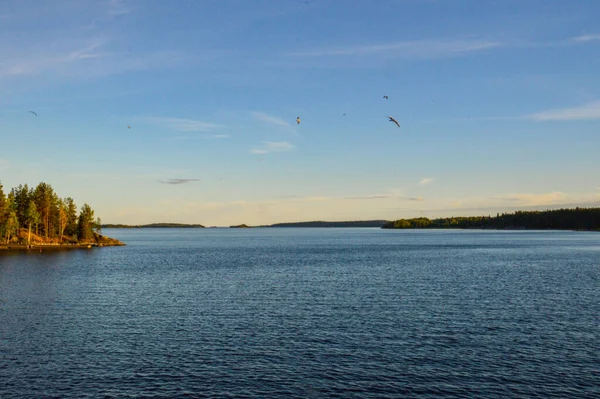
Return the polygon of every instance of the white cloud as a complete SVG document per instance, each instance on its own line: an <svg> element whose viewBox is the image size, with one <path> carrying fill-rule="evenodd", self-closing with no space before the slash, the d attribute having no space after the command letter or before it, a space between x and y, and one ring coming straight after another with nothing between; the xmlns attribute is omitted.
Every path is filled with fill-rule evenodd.
<svg viewBox="0 0 600 399"><path fill-rule="evenodd" d="M265 142L267 149L271 152L277 152L288 151L294 148L294 146L288 142Z"/></svg>
<svg viewBox="0 0 600 399"><path fill-rule="evenodd" d="M600 101L596 101L579 107L548 110L529 115L527 118L537 121L557 121L580 120L600 119Z"/></svg>
<svg viewBox="0 0 600 399"><path fill-rule="evenodd" d="M127 14L133 11L133 9L125 5L123 0L109 0L108 3L108 7L107 14L111 16L117 16Z"/></svg>
<svg viewBox="0 0 600 399"><path fill-rule="evenodd" d="M435 179L431 178L423 178L419 183L420 186L424 186L429 184Z"/></svg>
<svg viewBox="0 0 600 399"><path fill-rule="evenodd" d="M378 54L384 54L388 57L407 58L411 59L428 58L439 58L481 51L501 46L503 44L495 41L475 40L418 40L414 41L405 41L379 44L340 46L341 47L319 49L315 50L290 53L289 56L302 57L350 56L358 57L363 56L370 56Z"/></svg>
<svg viewBox="0 0 600 399"><path fill-rule="evenodd" d="M584 35L573 38L574 41L579 42L586 42L600 40L600 34L587 34L589 35Z"/></svg>
<svg viewBox="0 0 600 399"><path fill-rule="evenodd" d="M73 64L77 64L86 60L97 59L107 56L107 53L99 50L105 45L105 41L101 39L95 38L86 40L87 41L76 46L71 46L75 43L64 44L58 49L51 50L39 48L29 49L29 51L23 54L11 54L7 52L0 63L0 77L24 75L36 75L44 71L60 69Z"/></svg>
<svg viewBox="0 0 600 399"><path fill-rule="evenodd" d="M567 200L569 196L564 193L556 191L557 192L544 193L536 194L526 193L510 194L505 196L495 197L494 199L503 201L514 202L524 206L535 205L542 205L555 203L560 202Z"/></svg>
<svg viewBox="0 0 600 399"><path fill-rule="evenodd" d="M200 181L200 179L192 178L169 178L171 179L163 180L159 180L160 183L164 184L175 185L184 184L197 181Z"/></svg>
<svg viewBox="0 0 600 399"><path fill-rule="evenodd" d="M282 118L265 113L261 112L252 112L252 116L256 119L262 122L282 127L290 128L291 126L289 123Z"/></svg>
<svg viewBox="0 0 600 399"><path fill-rule="evenodd" d="M186 132L205 132L225 127L222 125L197 120L180 118L164 117L141 117L140 120L147 123L162 125L171 129ZM225 136L224 134L219 136Z"/></svg>
<svg viewBox="0 0 600 399"><path fill-rule="evenodd" d="M295 148L293 145L288 142L264 142L265 146L259 149L252 149L250 152L254 154L265 154L273 152L282 152L289 151Z"/></svg>

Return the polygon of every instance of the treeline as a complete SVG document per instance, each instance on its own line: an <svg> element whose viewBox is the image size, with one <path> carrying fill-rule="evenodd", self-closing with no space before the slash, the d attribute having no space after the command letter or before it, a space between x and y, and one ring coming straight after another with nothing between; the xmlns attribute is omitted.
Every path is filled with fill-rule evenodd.
<svg viewBox="0 0 600 399"><path fill-rule="evenodd" d="M205 228L205 226L198 224L190 224L168 223L150 223L152 224L136 225L114 224L104 224L100 226L103 228Z"/></svg>
<svg viewBox="0 0 600 399"><path fill-rule="evenodd" d="M29 234L28 241L32 233L43 238L60 242L66 240L75 242L88 240L93 238L95 233L100 233L100 218L94 218L94 212L88 204L84 204L78 214L76 205L71 197L62 198L57 195L49 184L41 182L34 188L29 188L27 184L13 188L7 195L0 182L0 242L7 243L18 239L20 228L26 228Z"/></svg>
<svg viewBox="0 0 600 399"><path fill-rule="evenodd" d="M320 221L298 222L279 223L270 225L263 227L337 227L381 227L388 221L382 220L367 220L363 221Z"/></svg>
<svg viewBox="0 0 600 399"><path fill-rule="evenodd" d="M600 230L600 208L578 208L572 209L564 209L540 211L518 211L514 213L506 213L498 214L494 217L490 216L462 217L441 218L431 220L427 218L402 219L388 222L381 228L390 229L446 228L481 229L554 229L577 230Z"/></svg>

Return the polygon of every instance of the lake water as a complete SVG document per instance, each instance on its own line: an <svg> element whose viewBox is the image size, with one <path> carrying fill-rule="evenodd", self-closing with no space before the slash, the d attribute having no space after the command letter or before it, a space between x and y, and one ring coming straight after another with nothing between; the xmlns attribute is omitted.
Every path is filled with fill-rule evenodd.
<svg viewBox="0 0 600 399"><path fill-rule="evenodd" d="M124 240L129 246L38 253L0 252L0 398L37 397L145 397L418 398L600 398L600 234L588 232L407 231L360 229L265 228L261 229L106 229L103 234Z"/></svg>

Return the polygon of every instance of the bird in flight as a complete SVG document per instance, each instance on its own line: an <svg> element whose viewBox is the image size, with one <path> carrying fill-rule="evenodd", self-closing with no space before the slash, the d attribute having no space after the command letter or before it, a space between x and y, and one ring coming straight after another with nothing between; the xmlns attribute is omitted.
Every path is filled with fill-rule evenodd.
<svg viewBox="0 0 600 399"><path fill-rule="evenodd" d="M384 99L388 99L389 97L386 95L383 96Z"/></svg>
<svg viewBox="0 0 600 399"><path fill-rule="evenodd" d="M128 129L131 129L131 126L128 125L128 127L127 125Z"/></svg>
<svg viewBox="0 0 600 399"><path fill-rule="evenodd" d="M394 122L399 128L400 126L400 125L397 121L396 119L391 116L386 116L388 117L390 122Z"/></svg>
<svg viewBox="0 0 600 399"><path fill-rule="evenodd" d="M36 112L32 111L27 111L30 113L35 114L33 115L38 116L38 114Z"/></svg>
<svg viewBox="0 0 600 399"><path fill-rule="evenodd" d="M296 122L298 124L300 124L300 117L297 117Z"/></svg>

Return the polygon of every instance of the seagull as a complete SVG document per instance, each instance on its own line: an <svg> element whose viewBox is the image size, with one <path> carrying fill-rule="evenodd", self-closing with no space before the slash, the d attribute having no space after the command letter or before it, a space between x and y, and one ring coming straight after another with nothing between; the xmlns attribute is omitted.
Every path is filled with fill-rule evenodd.
<svg viewBox="0 0 600 399"><path fill-rule="evenodd" d="M30 113L35 114L33 115L38 116L36 112L32 111L27 111Z"/></svg>
<svg viewBox="0 0 600 399"><path fill-rule="evenodd" d="M300 117L297 117L296 121L298 125L299 123L300 125Z"/></svg>
<svg viewBox="0 0 600 399"><path fill-rule="evenodd" d="M399 128L400 126L400 125L397 121L396 119L391 116L386 116L388 117L390 122L394 122Z"/></svg>
<svg viewBox="0 0 600 399"><path fill-rule="evenodd" d="M389 97L386 95L383 96L384 99L388 99Z"/></svg>

